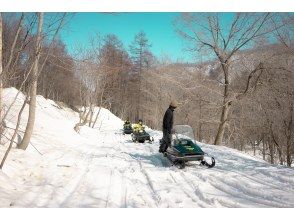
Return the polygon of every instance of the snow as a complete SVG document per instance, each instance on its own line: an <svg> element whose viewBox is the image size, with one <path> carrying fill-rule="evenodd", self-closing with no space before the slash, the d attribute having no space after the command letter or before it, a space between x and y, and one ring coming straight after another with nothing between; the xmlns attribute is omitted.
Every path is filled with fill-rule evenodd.
<svg viewBox="0 0 294 220"><path fill-rule="evenodd" d="M146 129L156 141L152 144L147 143L141 144L132 142L130 135L123 135L121 130L123 122L106 109L102 108L95 128L82 127L79 134L72 129L79 119L78 114L70 109L59 107L54 101L38 96L36 122L31 144L26 151L13 148L0 175L0 207L187 207L294 207L294 169L281 166L273 166L262 160L223 146L216 146L199 143L204 151L216 158L216 166L211 169L198 166L191 162L183 171L173 166L158 152L159 140L162 135L160 131ZM20 94L8 116L6 125L13 128L16 122L16 116L24 98L23 94ZM14 88L4 89L4 101L7 106L11 103L18 91ZM2 158L7 147L7 141L4 137L0 149L0 157ZM25 121L28 114L28 106L26 106L20 130L25 130ZM8 129L5 134L8 139L11 135L12 131ZM95 108L96 113L100 108Z"/></svg>

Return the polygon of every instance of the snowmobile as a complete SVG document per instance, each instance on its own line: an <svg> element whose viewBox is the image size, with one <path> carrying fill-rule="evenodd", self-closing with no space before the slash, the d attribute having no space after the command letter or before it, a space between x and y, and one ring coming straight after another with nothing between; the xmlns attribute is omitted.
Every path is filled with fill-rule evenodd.
<svg viewBox="0 0 294 220"><path fill-rule="evenodd" d="M215 166L215 159L212 157L210 157L204 152L202 150L195 142L193 129L188 125L178 125L173 128L174 133L172 142L172 146L167 148L167 150L163 153L166 158L174 165L181 169L185 168L186 164L186 162L191 161L199 161L201 166L202 165L211 168Z"/></svg>
<svg viewBox="0 0 294 220"><path fill-rule="evenodd" d="M123 129L123 134L129 134L133 133L132 125L130 123L128 124L124 124Z"/></svg>
<svg viewBox="0 0 294 220"><path fill-rule="evenodd" d="M148 140L150 144L151 143L155 140L154 139L153 137L149 137L151 136L146 132L144 126L143 128L138 130L134 129L132 135L132 141L135 142L143 143L147 140Z"/></svg>

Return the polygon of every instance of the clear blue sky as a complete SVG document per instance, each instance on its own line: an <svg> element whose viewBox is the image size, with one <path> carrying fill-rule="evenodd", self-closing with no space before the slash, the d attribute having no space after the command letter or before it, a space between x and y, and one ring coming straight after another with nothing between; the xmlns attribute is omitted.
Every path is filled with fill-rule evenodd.
<svg viewBox="0 0 294 220"><path fill-rule="evenodd" d="M173 21L180 13L165 13L161 12L159 13L117 13L113 14L101 13L77 13L67 26L61 33L61 37L67 46L68 51L72 53L75 44L79 42L89 46L89 36L98 32L104 35L111 33L117 35L119 39L123 42L125 48L128 49L136 33L143 30L152 44L151 50L156 56L160 56L162 54L166 54L171 57L174 61L178 59L181 61L191 61L191 56L183 50L184 46L183 40L178 36L173 25ZM225 17L230 17L228 13Z"/></svg>
<svg viewBox="0 0 294 220"><path fill-rule="evenodd" d="M90 36L98 32L104 35L112 33L118 36L118 37L123 43L127 50L136 33L142 30L145 32L152 45L151 51L157 56L163 53L170 55L173 59L182 58L186 58L187 54L183 53L182 48L183 48L182 41L175 32L172 22L175 17L179 15L178 13L120 13L116 14L96 13L77 13L71 21L67 28L63 32L61 36L63 40L66 44L69 52L72 52L73 46L77 41L87 45Z"/></svg>

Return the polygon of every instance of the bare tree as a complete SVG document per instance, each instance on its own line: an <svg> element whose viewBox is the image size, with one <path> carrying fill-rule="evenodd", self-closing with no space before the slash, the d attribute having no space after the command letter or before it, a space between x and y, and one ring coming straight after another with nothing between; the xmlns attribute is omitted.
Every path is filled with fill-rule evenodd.
<svg viewBox="0 0 294 220"><path fill-rule="evenodd" d="M13 58L15 55L15 51L17 42L19 38L21 30L22 30L23 21L25 16L24 17L24 13L22 13L18 23L17 29L11 46L8 60L4 68L4 72L8 72L11 66L13 59Z"/></svg>
<svg viewBox="0 0 294 220"><path fill-rule="evenodd" d="M29 144L33 131L33 129L35 121L36 107L37 79L39 72L39 61L41 50L42 31L43 23L43 18L44 14L45 13L42 12L38 13L39 18L38 19L38 26L36 39L35 54L35 58L33 66L33 70L30 85L30 90L29 111L29 115L27 124L24 136L21 142L18 147L19 148L25 150Z"/></svg>
<svg viewBox="0 0 294 220"><path fill-rule="evenodd" d="M27 103L27 96L26 99L25 99L21 108L18 114L16 126L14 130L13 134L11 138L10 143L1 162L0 167L0 169L2 169L12 147L14 143L15 138L19 130L20 123L21 121L21 117L25 107Z"/></svg>
<svg viewBox="0 0 294 220"><path fill-rule="evenodd" d="M230 24L227 28L222 25L221 14L216 13L210 14L196 14L191 13L183 15L176 25L177 25L177 30L180 34L183 37L191 42L191 51L198 51L205 50L210 52L214 55L210 58L216 57L221 69L222 74L223 96L220 121L214 143L217 145L221 144L224 134L225 129L229 116L229 112L232 104L235 98L231 92L231 73L230 75L232 59L234 55L243 48L252 46L253 42L270 33L275 29L280 27L270 28L269 23L275 15L268 13L236 13Z"/></svg>

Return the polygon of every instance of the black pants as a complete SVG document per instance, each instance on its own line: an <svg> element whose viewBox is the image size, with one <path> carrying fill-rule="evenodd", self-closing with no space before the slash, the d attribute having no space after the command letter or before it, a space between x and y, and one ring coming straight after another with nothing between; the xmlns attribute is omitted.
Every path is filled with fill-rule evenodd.
<svg viewBox="0 0 294 220"><path fill-rule="evenodd" d="M164 152L171 144L171 133L169 131L165 130L163 130L163 137L161 141L160 147L160 151Z"/></svg>

